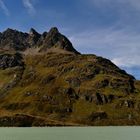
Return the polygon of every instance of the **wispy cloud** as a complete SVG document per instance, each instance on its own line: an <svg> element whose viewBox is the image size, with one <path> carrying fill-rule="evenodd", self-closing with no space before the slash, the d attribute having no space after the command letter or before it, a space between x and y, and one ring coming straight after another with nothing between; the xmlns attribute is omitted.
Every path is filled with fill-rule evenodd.
<svg viewBox="0 0 140 140"><path fill-rule="evenodd" d="M140 46L140 34L133 31L126 29L128 28L124 29L117 30L113 28L110 28L106 29L96 29L93 31L88 31L82 32L78 34L73 34L70 38L74 45L75 46L77 46L77 49L82 51L84 53L92 53L106 57L110 59L116 64L119 66L128 67L133 67L137 66L140 67L140 50L139 52Z"/></svg>
<svg viewBox="0 0 140 140"><path fill-rule="evenodd" d="M0 7L3 11L6 16L9 16L10 14L10 13L7 7L3 1L4 0L0 0Z"/></svg>
<svg viewBox="0 0 140 140"><path fill-rule="evenodd" d="M29 11L27 12L31 15L34 15L36 12L36 10L32 2L32 0L22 0L24 7Z"/></svg>
<svg viewBox="0 0 140 140"><path fill-rule="evenodd" d="M140 17L140 0L86 0L86 2L83 0L79 0L82 1L91 6L97 10L98 8L98 12L102 14L102 15L108 17L106 16L113 15L117 20L120 19L124 24L128 23L126 24L137 24L140 20L139 21Z"/></svg>
<svg viewBox="0 0 140 140"><path fill-rule="evenodd" d="M91 18L93 19L93 25L96 20L99 20L104 24L92 26L88 26L78 33L77 32L70 35L70 38L73 43L75 47L83 53L92 53L108 58L117 65L122 68L126 68L124 69L131 73L135 72L135 75L140 78L140 73L138 76L138 70L140 70L140 37L140 1L138 0L86 0L88 1L82 0L78 1L82 1L89 6L89 9L91 6L91 9L95 9L96 14L95 19L93 14L91 14ZM101 17L108 17L102 19ZM137 68L137 71L134 70ZM109 23L109 25L107 24L105 23ZM92 13L92 10L88 10L91 11ZM113 14L113 19L112 17Z"/></svg>
<svg viewBox="0 0 140 140"><path fill-rule="evenodd" d="M132 7L136 10L140 10L139 7L140 9L140 1L138 0L114 0L116 1L108 0L87 0L91 3L92 3L97 6L102 7L111 7L115 8L113 7L119 8L123 8L125 11L126 9L124 9L124 6L127 7Z"/></svg>

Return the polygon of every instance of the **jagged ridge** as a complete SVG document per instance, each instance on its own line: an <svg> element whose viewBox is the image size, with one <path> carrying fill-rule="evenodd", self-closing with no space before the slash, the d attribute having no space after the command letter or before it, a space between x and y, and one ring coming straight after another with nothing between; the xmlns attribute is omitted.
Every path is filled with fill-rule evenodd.
<svg viewBox="0 0 140 140"><path fill-rule="evenodd" d="M30 32L28 33L19 32L19 31L11 29L8 28L7 30L2 33L0 33L0 49L3 50L11 50L20 51L24 51L29 48L39 48L39 52L46 51L50 49L51 48L57 48L68 51L74 53L79 54L79 52L75 50L73 46L69 40L63 35L60 33L56 27L52 27L49 32L44 32L43 34L39 34L35 29L31 28Z"/></svg>

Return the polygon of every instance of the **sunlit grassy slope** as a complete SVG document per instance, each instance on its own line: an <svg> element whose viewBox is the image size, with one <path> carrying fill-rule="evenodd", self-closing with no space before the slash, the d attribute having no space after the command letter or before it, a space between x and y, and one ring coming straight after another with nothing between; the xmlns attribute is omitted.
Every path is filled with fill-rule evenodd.
<svg viewBox="0 0 140 140"><path fill-rule="evenodd" d="M1 116L6 116L4 115L12 116L15 114L24 114L43 118L46 124L55 121L62 126L62 123L74 125L113 125L140 124L140 118L139 120L140 110L140 82L135 80L132 76L121 70L116 66L108 60L94 55L83 55L48 53L49 54L23 55L24 66L9 68L0 70L0 104Z"/></svg>

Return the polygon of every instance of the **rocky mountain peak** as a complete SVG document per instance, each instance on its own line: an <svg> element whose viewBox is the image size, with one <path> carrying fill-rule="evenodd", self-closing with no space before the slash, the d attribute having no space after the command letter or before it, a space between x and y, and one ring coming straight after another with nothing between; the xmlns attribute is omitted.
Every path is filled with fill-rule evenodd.
<svg viewBox="0 0 140 140"><path fill-rule="evenodd" d="M38 48L39 50L39 52L45 52L49 50L50 48L52 49L57 48L57 50L63 50L67 51L71 53L73 53L80 54L74 48L71 42L63 35L62 35L56 27L52 27L49 32L45 32L42 34L38 33L35 29L31 28L29 32L30 33L25 33L15 30L8 28L7 30L0 34L0 49L13 50L18 50L23 51L29 48Z"/></svg>
<svg viewBox="0 0 140 140"><path fill-rule="evenodd" d="M12 35L16 34L18 32L16 30L9 28L5 30L2 34L3 38L6 38L11 36L12 38Z"/></svg>
<svg viewBox="0 0 140 140"><path fill-rule="evenodd" d="M8 28L2 33L6 33L9 32L7 33L11 32L15 32L16 30L9 28Z"/></svg>
<svg viewBox="0 0 140 140"><path fill-rule="evenodd" d="M39 33L33 28L31 28L29 32L29 35L38 35Z"/></svg>
<svg viewBox="0 0 140 140"><path fill-rule="evenodd" d="M50 33L54 34L59 33L59 31L57 27L52 27L49 32Z"/></svg>
<svg viewBox="0 0 140 140"><path fill-rule="evenodd" d="M28 42L30 45L30 47L35 47L37 43L41 36L35 29L31 28L29 34Z"/></svg>
<svg viewBox="0 0 140 140"><path fill-rule="evenodd" d="M72 52L76 54L78 54L80 53L76 50L75 49L72 44L68 39L68 38L61 34L57 28L55 27L51 28L50 30L46 35L43 41L42 42L41 46L42 46L40 50L41 51L46 51L51 48L56 48L67 51Z"/></svg>

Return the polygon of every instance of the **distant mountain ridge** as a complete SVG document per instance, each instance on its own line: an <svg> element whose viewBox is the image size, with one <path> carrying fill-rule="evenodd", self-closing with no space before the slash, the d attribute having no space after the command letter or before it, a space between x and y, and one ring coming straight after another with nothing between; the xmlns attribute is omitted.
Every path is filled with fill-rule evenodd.
<svg viewBox="0 0 140 140"><path fill-rule="evenodd" d="M77 54L79 54L79 52L75 49L74 48L72 44L65 36L60 33L56 27L52 27L49 32L45 32L41 34L36 31L35 29L31 28L29 33L24 33L17 30L14 30L9 28L5 31L2 33L0 33L0 49L8 50L23 51L24 51L29 48L38 48L39 50L39 52L46 51L53 48L58 48L67 51Z"/></svg>

